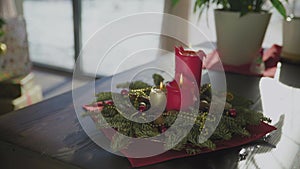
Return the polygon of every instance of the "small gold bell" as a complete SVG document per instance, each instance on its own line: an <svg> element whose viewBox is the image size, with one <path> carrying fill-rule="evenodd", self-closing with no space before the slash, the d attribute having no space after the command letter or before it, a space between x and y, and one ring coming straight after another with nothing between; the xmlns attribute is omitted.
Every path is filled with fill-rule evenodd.
<svg viewBox="0 0 300 169"><path fill-rule="evenodd" d="M2 55L6 54L7 50L7 47L5 43L0 43L0 55Z"/></svg>
<svg viewBox="0 0 300 169"><path fill-rule="evenodd" d="M231 101L234 99L234 95L232 93L228 92L226 98L226 100L230 102Z"/></svg>

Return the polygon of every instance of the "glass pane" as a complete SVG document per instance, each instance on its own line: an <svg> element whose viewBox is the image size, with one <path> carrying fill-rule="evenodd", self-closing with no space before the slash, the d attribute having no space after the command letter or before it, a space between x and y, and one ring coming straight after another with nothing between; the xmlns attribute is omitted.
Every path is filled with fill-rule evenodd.
<svg viewBox="0 0 300 169"><path fill-rule="evenodd" d="M73 27L72 0L46 0L24 0L24 16L26 20L27 24L27 28L30 54L31 60L40 63L64 68L68 69L72 69L74 65L74 48Z"/></svg>
<svg viewBox="0 0 300 169"><path fill-rule="evenodd" d="M88 40L98 29L111 22L122 17L142 12L163 12L164 5L164 1L160 0L121 0L82 0L82 32L83 44L86 44ZM114 73L122 59L132 54L137 51L142 49L157 48L159 45L159 35L143 35L139 36L131 37L121 42L114 47L108 54L103 63L103 65L109 64L109 67L105 65L105 69L99 69L101 70L96 72L100 75L110 75ZM83 70L88 73L96 73L91 70L91 65L95 65L95 60L98 61L99 59L97 53L93 53L87 58L83 58L82 62ZM122 70L129 69L132 67L151 61L150 57L145 59L145 55L153 55L153 52L143 52L143 59L137 60L133 63L129 64L123 66ZM112 30L111 35L113 39L114 33ZM101 44L92 44L97 45L101 48ZM91 58L91 55L96 56Z"/></svg>

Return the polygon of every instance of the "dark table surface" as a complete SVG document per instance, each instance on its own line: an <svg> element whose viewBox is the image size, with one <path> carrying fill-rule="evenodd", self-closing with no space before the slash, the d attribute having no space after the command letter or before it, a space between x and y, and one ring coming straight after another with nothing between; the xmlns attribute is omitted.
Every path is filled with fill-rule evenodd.
<svg viewBox="0 0 300 169"><path fill-rule="evenodd" d="M17 111L4 115L0 117L0 152L1 168L77 168L94 169L103 168L112 169L131 168L130 164L126 158L115 155L104 150L92 141L87 135L79 123L74 107L71 91L61 95ZM280 69L278 69L275 78L257 77L226 73L227 85L228 89L242 96L252 99L255 103L253 108L263 110L265 115L270 117L273 121L272 124L279 128L270 134L267 140L270 144L253 144L181 159L172 160L141 168L153 168L158 169L177 168L181 169L204 168L220 168L224 169L231 168L270 168L274 169L289 168L300 168L299 158L300 154L300 80L299 76L300 70L300 66L282 63ZM106 89L109 84L111 78L102 78L96 82L97 90ZM92 100L85 100L84 94L88 86L84 86L76 89L76 93L82 93L82 101L88 103ZM209 78L204 74L203 79ZM273 144L276 148L272 147Z"/></svg>

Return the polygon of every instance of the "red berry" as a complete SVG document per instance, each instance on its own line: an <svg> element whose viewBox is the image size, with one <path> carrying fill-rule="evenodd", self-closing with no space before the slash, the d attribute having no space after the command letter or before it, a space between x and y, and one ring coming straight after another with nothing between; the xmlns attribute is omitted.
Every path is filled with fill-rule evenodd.
<svg viewBox="0 0 300 169"><path fill-rule="evenodd" d="M143 102L140 102L139 105L138 109L140 112L144 112L147 108L147 104Z"/></svg>
<svg viewBox="0 0 300 169"><path fill-rule="evenodd" d="M160 129L161 133L165 132L167 129L165 126L161 126Z"/></svg>
<svg viewBox="0 0 300 169"><path fill-rule="evenodd" d="M103 106L103 102L97 102L96 105L100 107Z"/></svg>
<svg viewBox="0 0 300 169"><path fill-rule="evenodd" d="M124 89L122 91L121 89L121 94L124 95L128 95L129 91L128 93L128 90Z"/></svg>
<svg viewBox="0 0 300 169"><path fill-rule="evenodd" d="M142 112L144 112L145 111L147 107L144 105L140 105L139 107L139 111Z"/></svg>
<svg viewBox="0 0 300 169"><path fill-rule="evenodd" d="M229 115L232 117L236 117L237 113L235 109L229 109L228 112L229 110Z"/></svg>
<svg viewBox="0 0 300 169"><path fill-rule="evenodd" d="M109 105L113 105L114 104L113 101L106 101L105 104Z"/></svg>

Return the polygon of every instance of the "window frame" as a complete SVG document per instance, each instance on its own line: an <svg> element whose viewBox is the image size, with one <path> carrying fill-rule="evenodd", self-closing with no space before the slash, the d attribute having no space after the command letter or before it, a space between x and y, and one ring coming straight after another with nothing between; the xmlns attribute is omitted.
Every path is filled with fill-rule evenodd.
<svg viewBox="0 0 300 169"><path fill-rule="evenodd" d="M76 69L82 70L81 69L80 65L75 65L78 58L79 57L82 46L82 27L81 23L82 19L81 20L82 10L82 0L71 0L72 6L73 20L73 24L74 50L74 58L73 56L74 62L74 67L77 66ZM31 61L34 66L48 68L46 69L51 69L59 71L72 73L74 69L70 69L44 63L36 62L31 60ZM17 12L19 15L23 15L23 1L25 0L15 0L15 4L16 6ZM82 71L79 72L83 73Z"/></svg>

